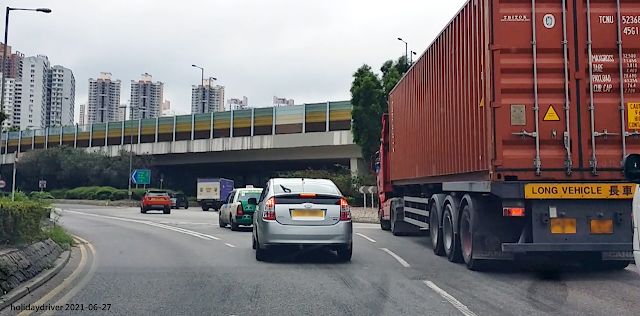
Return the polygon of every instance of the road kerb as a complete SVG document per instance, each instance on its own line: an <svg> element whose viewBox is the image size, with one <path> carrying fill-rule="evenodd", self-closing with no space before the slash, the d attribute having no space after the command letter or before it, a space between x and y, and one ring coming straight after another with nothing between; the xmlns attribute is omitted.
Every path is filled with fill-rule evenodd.
<svg viewBox="0 0 640 316"><path fill-rule="evenodd" d="M33 291L48 281L60 272L67 264L70 258L71 251L69 250L63 252L59 258L54 263L54 268L45 270L30 280L20 285L0 298L0 310L2 310Z"/></svg>

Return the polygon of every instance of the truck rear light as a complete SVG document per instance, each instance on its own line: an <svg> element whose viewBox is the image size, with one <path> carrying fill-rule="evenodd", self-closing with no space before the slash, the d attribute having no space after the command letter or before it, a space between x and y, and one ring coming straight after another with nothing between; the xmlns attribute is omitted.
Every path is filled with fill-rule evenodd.
<svg viewBox="0 0 640 316"><path fill-rule="evenodd" d="M271 198L267 200L265 204L265 208L262 216L263 220L275 220L275 199L276 198L272 197Z"/></svg>
<svg viewBox="0 0 640 316"><path fill-rule="evenodd" d="M243 215L243 209L242 205L238 205L237 210L237 214L239 215Z"/></svg>
<svg viewBox="0 0 640 316"><path fill-rule="evenodd" d="M516 217L524 217L525 215L525 209L523 208L503 208L503 216Z"/></svg>
<svg viewBox="0 0 640 316"><path fill-rule="evenodd" d="M340 205L341 209L340 214L340 221L347 221L351 220L351 215L349 205L345 198L341 198L340 201Z"/></svg>

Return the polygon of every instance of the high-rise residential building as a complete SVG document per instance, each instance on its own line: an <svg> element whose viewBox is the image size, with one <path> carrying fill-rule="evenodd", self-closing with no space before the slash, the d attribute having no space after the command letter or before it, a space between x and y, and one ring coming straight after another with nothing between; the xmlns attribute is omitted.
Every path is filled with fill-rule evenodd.
<svg viewBox="0 0 640 316"><path fill-rule="evenodd" d="M126 104L121 104L118 110L118 121L125 121L126 119L127 104L125 103Z"/></svg>
<svg viewBox="0 0 640 316"><path fill-rule="evenodd" d="M85 125L86 121L86 106L85 104L81 104L79 108L79 125Z"/></svg>
<svg viewBox="0 0 640 316"><path fill-rule="evenodd" d="M6 80L14 86L5 92L11 92L12 110L5 109L5 113L12 114L11 122L5 122L5 127L9 124L17 126L21 129L38 129L53 126L71 125L74 123L75 83L73 72L69 69L58 65L51 67L47 56L42 55L24 58L22 65L22 70L11 70L21 79ZM19 69L19 67L11 67Z"/></svg>
<svg viewBox="0 0 640 316"><path fill-rule="evenodd" d="M294 101L293 99L279 98L276 96L274 96L273 101L273 106L292 106L294 105Z"/></svg>
<svg viewBox="0 0 640 316"><path fill-rule="evenodd" d="M242 99L229 99L227 102L229 110L238 110L247 109L248 107L248 98L244 95Z"/></svg>
<svg viewBox="0 0 640 316"><path fill-rule="evenodd" d="M50 64L47 56L41 55L30 57L25 58L24 63L22 83L22 91L21 102L19 106L19 113L20 127L22 130L27 129L38 129L46 127L47 123L47 115L48 103L51 99L49 86L48 88L50 73ZM16 108L19 105L15 104Z"/></svg>
<svg viewBox="0 0 640 316"><path fill-rule="evenodd" d="M89 96L87 106L87 115L88 117L87 124L100 123L115 121L118 119L118 111L120 103L121 81L119 80L112 80L112 74L107 72L102 72L98 79L89 78Z"/></svg>
<svg viewBox="0 0 640 316"><path fill-rule="evenodd" d="M169 100L165 100L162 104L162 110L168 110L172 107L170 107L170 102Z"/></svg>
<svg viewBox="0 0 640 316"><path fill-rule="evenodd" d="M50 88L50 101L46 103L47 109L45 110L46 116L45 127L73 125L74 123L75 107L75 79L73 73L70 69L57 65L56 65L51 68L49 73L48 84Z"/></svg>
<svg viewBox="0 0 640 316"><path fill-rule="evenodd" d="M192 101L191 112L195 114L225 111L224 110L224 86L216 85L214 87L212 79L206 79L203 83L203 85L195 86L197 85L192 86Z"/></svg>
<svg viewBox="0 0 640 316"><path fill-rule="evenodd" d="M131 80L130 118L134 120L149 118L153 118L161 116L161 108L163 100L163 82L153 82L151 74L145 73L139 81Z"/></svg>
<svg viewBox="0 0 640 316"><path fill-rule="evenodd" d="M5 81L4 97L3 110L8 116L6 120L2 124L2 129L3 131L10 128L16 124L14 118L15 114L16 88L16 83L20 82L12 78L6 78ZM0 80L1 80L3 73L0 73Z"/></svg>
<svg viewBox="0 0 640 316"><path fill-rule="evenodd" d="M11 46L7 46L7 59L4 64L0 57L0 70L5 70L2 72L7 74L6 78L19 79L23 78L22 77L23 63L25 55L17 51L12 54ZM0 42L0 52L2 52L4 48L4 44Z"/></svg>

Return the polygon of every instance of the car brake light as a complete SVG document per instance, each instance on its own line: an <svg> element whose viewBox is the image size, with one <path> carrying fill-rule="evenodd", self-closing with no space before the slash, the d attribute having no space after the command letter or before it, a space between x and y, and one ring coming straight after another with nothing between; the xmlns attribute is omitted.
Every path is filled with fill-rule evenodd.
<svg viewBox="0 0 640 316"><path fill-rule="evenodd" d="M341 206L340 215L340 221L347 221L351 220L351 215L349 205L345 198L341 198L340 201L340 208Z"/></svg>
<svg viewBox="0 0 640 316"><path fill-rule="evenodd" d="M263 214L263 220L275 220L275 199L276 198L272 197L271 198L267 200L265 204L265 208Z"/></svg>
<svg viewBox="0 0 640 316"><path fill-rule="evenodd" d="M239 215L243 215L243 210L242 205L238 205L237 210L237 214Z"/></svg>
<svg viewBox="0 0 640 316"><path fill-rule="evenodd" d="M523 208L503 208L503 216L516 217L524 217L525 215L525 209Z"/></svg>
<svg viewBox="0 0 640 316"><path fill-rule="evenodd" d="M298 195L301 197L316 197L316 194L312 193L302 193Z"/></svg>

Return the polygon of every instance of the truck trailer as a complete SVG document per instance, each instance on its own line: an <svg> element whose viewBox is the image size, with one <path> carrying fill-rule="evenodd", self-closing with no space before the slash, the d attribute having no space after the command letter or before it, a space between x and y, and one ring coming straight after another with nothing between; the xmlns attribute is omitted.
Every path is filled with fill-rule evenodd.
<svg viewBox="0 0 640 316"><path fill-rule="evenodd" d="M381 146L375 157L380 205L380 226L396 235L429 230L434 254L446 256L451 262L463 262L472 270L481 269L499 260L512 260L523 255L580 260L605 269L622 269L632 261L632 202L636 186L625 181L622 165L626 155L640 152L640 96L638 63L640 59L640 0L469 0L428 47L390 93L388 111L382 118L383 125Z"/></svg>

